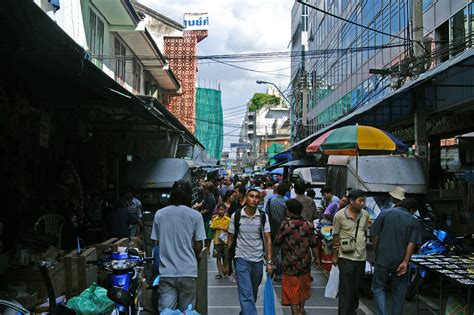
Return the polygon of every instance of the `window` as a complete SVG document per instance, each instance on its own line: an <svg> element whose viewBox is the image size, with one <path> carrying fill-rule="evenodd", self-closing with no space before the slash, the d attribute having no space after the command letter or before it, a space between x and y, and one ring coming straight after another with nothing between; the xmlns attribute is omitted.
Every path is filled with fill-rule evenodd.
<svg viewBox="0 0 474 315"><path fill-rule="evenodd" d="M133 61L133 89L136 93L140 93L141 83L141 75L142 69L140 64L137 59L134 58Z"/></svg>
<svg viewBox="0 0 474 315"><path fill-rule="evenodd" d="M103 60L104 35L104 24L102 21L95 13L92 9L89 9L90 17L89 23L90 25L89 34L90 46L90 50L93 57L92 60L99 68L102 68Z"/></svg>
<svg viewBox="0 0 474 315"><path fill-rule="evenodd" d="M125 83L125 78L126 56L126 48L116 36L114 43L115 68L115 80L121 84Z"/></svg>

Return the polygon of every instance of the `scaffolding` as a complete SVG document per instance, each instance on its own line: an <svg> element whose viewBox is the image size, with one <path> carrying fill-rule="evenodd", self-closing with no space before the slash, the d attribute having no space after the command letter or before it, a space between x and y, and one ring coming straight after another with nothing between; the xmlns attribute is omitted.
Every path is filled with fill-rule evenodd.
<svg viewBox="0 0 474 315"><path fill-rule="evenodd" d="M195 136L205 147L210 156L220 161L223 147L223 114L221 100L221 91L207 88L196 88L196 102L195 125Z"/></svg>

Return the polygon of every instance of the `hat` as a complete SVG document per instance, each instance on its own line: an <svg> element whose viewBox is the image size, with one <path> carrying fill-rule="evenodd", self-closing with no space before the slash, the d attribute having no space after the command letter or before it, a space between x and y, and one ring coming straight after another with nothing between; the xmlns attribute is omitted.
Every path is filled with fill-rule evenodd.
<svg viewBox="0 0 474 315"><path fill-rule="evenodd" d="M405 199L405 189L401 187L397 186L391 191L389 193L391 197L398 200L402 200Z"/></svg>

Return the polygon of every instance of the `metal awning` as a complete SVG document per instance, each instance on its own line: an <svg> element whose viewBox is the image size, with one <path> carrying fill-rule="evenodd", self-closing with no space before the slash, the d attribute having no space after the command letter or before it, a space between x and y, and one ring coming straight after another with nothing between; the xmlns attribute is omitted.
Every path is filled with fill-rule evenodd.
<svg viewBox="0 0 474 315"><path fill-rule="evenodd" d="M377 127L377 125L390 123L392 116L409 117L412 111L411 104L411 98L409 94L413 89L430 80L456 66L462 66L466 63L466 67L474 67L474 49L470 49L436 67L421 74L415 79L407 83L400 88L372 103L366 106L359 108L326 127L321 129L309 136L301 140L290 147L290 151L302 146L306 147L308 144L319 136L334 128L355 123L365 123Z"/></svg>

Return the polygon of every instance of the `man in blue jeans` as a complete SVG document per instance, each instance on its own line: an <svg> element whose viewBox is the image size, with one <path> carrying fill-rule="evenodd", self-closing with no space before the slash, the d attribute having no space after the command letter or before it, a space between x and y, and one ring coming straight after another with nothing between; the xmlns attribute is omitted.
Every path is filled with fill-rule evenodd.
<svg viewBox="0 0 474 315"><path fill-rule="evenodd" d="M372 226L371 229L376 257L373 278L372 287L377 308L376 315L384 315L388 314L386 303L385 290L389 279L392 279L392 288L393 302L391 315L402 315L408 281L407 270L410 258L416 245L421 243L421 238L419 224L412 214L416 211L417 205L413 199L403 199L398 207L382 211Z"/></svg>
<svg viewBox="0 0 474 315"><path fill-rule="evenodd" d="M256 189L250 189L246 195L246 206L240 212L239 224L236 224L236 212L232 215L229 227L228 244L229 251L233 246L234 242L236 242L234 259L241 310L243 315L257 315L256 302L257 298L258 288L262 280L264 255L266 253L266 271L271 274L273 270L272 251L272 244L268 217L263 211L259 211L257 207L260 201L260 192ZM236 233L237 235L236 239L233 238Z"/></svg>

